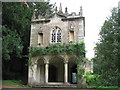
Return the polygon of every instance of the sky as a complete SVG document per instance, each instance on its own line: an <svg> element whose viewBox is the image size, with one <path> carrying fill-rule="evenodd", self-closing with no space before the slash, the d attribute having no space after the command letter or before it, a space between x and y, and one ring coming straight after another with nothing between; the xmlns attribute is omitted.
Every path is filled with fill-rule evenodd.
<svg viewBox="0 0 120 90"><path fill-rule="evenodd" d="M96 45L95 45L98 41L99 37L99 33L102 26L104 22L107 18L111 16L111 11L113 7L117 7L120 0L50 0L50 1L53 5L56 1L56 6L57 6L59 10L59 6L61 2L62 4L62 8L63 12L65 11L65 7L67 7L69 13L74 12L79 13L80 9L80 6L82 6L83 10L83 15L85 18L85 46L87 53L86 51L86 56L89 60L94 57L94 50L93 50Z"/></svg>

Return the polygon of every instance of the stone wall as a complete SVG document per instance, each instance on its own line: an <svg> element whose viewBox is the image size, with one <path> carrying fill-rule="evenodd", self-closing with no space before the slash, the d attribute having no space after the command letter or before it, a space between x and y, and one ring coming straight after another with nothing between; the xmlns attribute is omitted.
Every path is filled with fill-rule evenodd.
<svg viewBox="0 0 120 90"><path fill-rule="evenodd" d="M93 61L88 61L85 66L86 72L87 74L87 72L92 73L93 73Z"/></svg>
<svg viewBox="0 0 120 90"><path fill-rule="evenodd" d="M64 21L59 17L57 16L53 16L55 17L51 18L49 22L39 22L41 21L37 22L33 22L31 25L31 35L30 42L30 46L34 46L37 47L38 45L38 33L43 33L43 45L40 45L45 47L50 44L51 44L51 29L52 31L54 27L55 29L55 26L59 27L62 31L62 43L61 41L62 45L64 43L68 44L66 43L69 43L69 37L71 29L73 32L74 30L74 42L80 41L84 41L84 28L85 30L84 23L84 18L80 18L71 20L67 19L69 20L64 20Z"/></svg>
<svg viewBox="0 0 120 90"><path fill-rule="evenodd" d="M51 39L51 32L56 26L60 28L61 30L61 38L62 36L61 44L67 44L71 43L70 40L70 31L74 31L74 42L84 41L85 31L85 18L80 15L82 14L76 15L75 13L71 14L70 15L66 13L65 16L62 12L61 14L55 13L56 14L52 17L48 18L43 18L33 19L31 25L31 31L30 42L30 46L39 47L45 47L49 45L50 44L52 44ZM37 56L31 59L32 63L32 65L29 65L29 69L28 80L29 85L32 85L36 83L48 83L49 66L55 61L55 62L59 62L57 64L55 63L52 65L59 67L57 71L58 71L57 76L58 81L63 81L61 82L67 83L71 81L71 68L77 69L73 67L74 65L77 66L77 65L75 61L76 55L71 56L67 55L61 55L55 56L56 55L48 56L50 55L45 55L43 56ZM42 33L43 37L43 44L42 42L39 46L38 37L39 33ZM61 76L61 73L65 75ZM63 60L61 63L60 60ZM39 79L42 78L43 78L43 80ZM63 62L63 66L61 65ZM57 58L55 59L53 57ZM74 58L70 58L73 57L75 57ZM61 79L65 78L64 79L64 80ZM46 73L41 73L44 72ZM42 67L43 65L43 69ZM53 61L50 61L51 60ZM62 71L64 72L61 72Z"/></svg>

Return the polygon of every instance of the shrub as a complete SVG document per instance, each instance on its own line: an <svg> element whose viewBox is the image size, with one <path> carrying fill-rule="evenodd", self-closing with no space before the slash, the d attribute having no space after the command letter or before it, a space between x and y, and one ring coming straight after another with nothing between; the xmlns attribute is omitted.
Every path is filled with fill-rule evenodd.
<svg viewBox="0 0 120 90"><path fill-rule="evenodd" d="M92 87L97 86L97 82L100 78L100 76L96 74L88 73L86 75L86 79L87 85L92 86Z"/></svg>

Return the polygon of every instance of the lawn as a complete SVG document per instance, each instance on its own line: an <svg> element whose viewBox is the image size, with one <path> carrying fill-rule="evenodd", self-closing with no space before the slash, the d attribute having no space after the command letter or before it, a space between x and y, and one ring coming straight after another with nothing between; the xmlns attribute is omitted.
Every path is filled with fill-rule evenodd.
<svg viewBox="0 0 120 90"><path fill-rule="evenodd" d="M3 80L2 83L2 87L5 88L30 88L30 86L26 85L24 85L24 82L20 80Z"/></svg>

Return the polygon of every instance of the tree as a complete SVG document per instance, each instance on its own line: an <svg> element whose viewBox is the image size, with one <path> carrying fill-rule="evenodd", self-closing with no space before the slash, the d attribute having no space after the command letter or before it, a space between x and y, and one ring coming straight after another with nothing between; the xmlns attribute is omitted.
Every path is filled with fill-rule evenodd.
<svg viewBox="0 0 120 90"><path fill-rule="evenodd" d="M2 39L3 43L2 44L3 48L2 49L3 60L2 64L3 72L3 79L15 79L12 77L15 77L17 72L14 73L11 69L12 67L15 68L17 67L13 67L17 59L17 62L22 65L21 66L22 68L20 72L26 72L27 75L27 67L25 65L28 61L28 57L26 57L28 54L28 49L30 41L30 37L31 23L31 18L35 9L39 10L38 14L42 14L45 15L45 12L48 8L51 13L52 13L53 9L52 5L49 4L49 2L37 2L36 5L32 5L34 4L31 2L28 3L29 7L30 8L27 8L25 7L23 2L3 2L2 5L2 35L3 33ZM37 8L40 6L42 6L42 8Z"/></svg>
<svg viewBox="0 0 120 90"><path fill-rule="evenodd" d="M95 73L99 74L101 79L98 83L100 85L113 86L111 85L116 86L119 84L118 81L119 79L120 81L120 74L119 69L120 63L119 59L120 61L120 51L119 53L120 47L120 18L118 12L118 8L113 8L111 17L110 17L106 20L105 21L103 25L99 34L100 36L99 42L96 44L95 51L95 58L93 59L94 61L94 73Z"/></svg>
<svg viewBox="0 0 120 90"><path fill-rule="evenodd" d="M55 5L51 4L48 3L50 2L43 2L39 3L33 3L36 4L32 7L34 7L34 11L36 12L36 15L37 19L40 14L41 18L43 16L44 17L45 16L47 11L48 11L49 16L52 16L54 11L55 11Z"/></svg>
<svg viewBox="0 0 120 90"><path fill-rule="evenodd" d="M10 68L12 64L13 64L15 59L20 58L21 58L21 54L22 52L23 46L21 42L22 42L20 37L19 36L16 31L11 30L3 26L2 29L2 30L4 34L4 36L2 36L2 43L3 41L2 45L3 43L2 47L3 45L2 49L3 53L2 51L2 56L3 62L2 60L3 65L2 63L3 75L4 77L8 75L9 76L11 76L7 78L10 78L14 76L12 75L10 75Z"/></svg>

